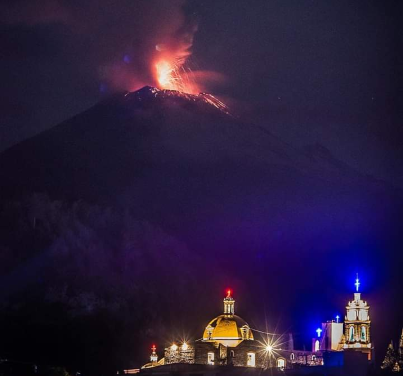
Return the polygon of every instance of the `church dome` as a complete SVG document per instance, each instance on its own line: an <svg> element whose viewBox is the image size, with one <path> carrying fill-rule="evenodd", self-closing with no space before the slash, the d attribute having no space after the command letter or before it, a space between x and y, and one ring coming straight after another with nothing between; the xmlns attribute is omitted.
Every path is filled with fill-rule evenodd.
<svg viewBox="0 0 403 376"><path fill-rule="evenodd" d="M227 346L237 346L242 340L253 340L253 334L248 324L240 317L234 314L234 305L235 301L231 296L228 290L228 294L224 301L224 313L210 321L206 327L203 334L203 341L212 341L221 343Z"/></svg>
<svg viewBox="0 0 403 376"><path fill-rule="evenodd" d="M207 326L203 334L203 339L206 340L213 339L211 340L220 339L253 339L253 335L248 324L240 317L236 315L221 315L211 320Z"/></svg>

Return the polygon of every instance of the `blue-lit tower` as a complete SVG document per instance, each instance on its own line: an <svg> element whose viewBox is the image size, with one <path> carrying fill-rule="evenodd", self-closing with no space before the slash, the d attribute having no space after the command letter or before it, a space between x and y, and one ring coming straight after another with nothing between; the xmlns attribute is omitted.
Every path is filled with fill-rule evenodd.
<svg viewBox="0 0 403 376"><path fill-rule="evenodd" d="M355 286L354 300L348 302L346 309L346 313L344 325L344 336L343 347L344 351L359 351L368 355L368 360L371 360L372 348L371 340L369 308L367 302L361 299L360 286L361 284L357 274Z"/></svg>

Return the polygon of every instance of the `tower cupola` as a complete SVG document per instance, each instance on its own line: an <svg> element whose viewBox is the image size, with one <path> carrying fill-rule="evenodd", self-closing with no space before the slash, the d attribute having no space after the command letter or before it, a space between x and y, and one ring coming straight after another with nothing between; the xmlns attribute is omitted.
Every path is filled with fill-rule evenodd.
<svg viewBox="0 0 403 376"><path fill-rule="evenodd" d="M228 290L227 292L227 296L225 297L223 301L224 305L224 314L230 316L234 315L234 307L235 301L231 296L231 290Z"/></svg>
<svg viewBox="0 0 403 376"><path fill-rule="evenodd" d="M156 352L156 346L154 345L153 344L151 349L152 351L150 358L151 363L156 363L158 360L158 356Z"/></svg>

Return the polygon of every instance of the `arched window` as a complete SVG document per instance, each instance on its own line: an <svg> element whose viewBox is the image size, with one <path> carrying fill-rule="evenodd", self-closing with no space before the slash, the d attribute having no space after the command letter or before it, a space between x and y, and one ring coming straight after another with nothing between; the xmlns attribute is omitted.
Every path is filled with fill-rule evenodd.
<svg viewBox="0 0 403 376"><path fill-rule="evenodd" d="M284 358L278 358L277 361L277 368L282 369L280 370L284 370L286 366L286 362Z"/></svg>
<svg viewBox="0 0 403 376"><path fill-rule="evenodd" d="M230 351L230 355L232 358L236 355L234 355L234 350L232 350Z"/></svg>
<svg viewBox="0 0 403 376"><path fill-rule="evenodd" d="M214 353L212 352L210 352L208 353L207 364L212 365L214 365Z"/></svg>
<svg viewBox="0 0 403 376"><path fill-rule="evenodd" d="M295 355L296 354L292 353L290 355L290 360L294 361L295 359Z"/></svg>
<svg viewBox="0 0 403 376"><path fill-rule="evenodd" d="M209 324L206 328L207 336L207 340L211 340L212 339L212 335L214 328L210 325Z"/></svg>
<svg viewBox="0 0 403 376"><path fill-rule="evenodd" d="M361 341L366 341L367 339L366 331L366 327L365 326L361 326Z"/></svg>
<svg viewBox="0 0 403 376"><path fill-rule="evenodd" d="M353 342L354 340L354 327L352 326L350 326L349 331L349 341Z"/></svg>
<svg viewBox="0 0 403 376"><path fill-rule="evenodd" d="M248 339L249 337L249 327L247 325L243 325L241 329L242 339Z"/></svg>
<svg viewBox="0 0 403 376"><path fill-rule="evenodd" d="M319 340L316 340L315 342L314 351L316 352L320 350L320 344Z"/></svg>
<svg viewBox="0 0 403 376"><path fill-rule="evenodd" d="M255 367L255 353L250 352L248 353L247 354L247 366L251 367Z"/></svg>

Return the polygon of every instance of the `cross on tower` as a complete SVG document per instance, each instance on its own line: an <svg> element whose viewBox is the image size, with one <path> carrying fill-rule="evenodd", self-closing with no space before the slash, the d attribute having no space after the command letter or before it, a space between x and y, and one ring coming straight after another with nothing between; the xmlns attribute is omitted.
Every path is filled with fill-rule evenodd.
<svg viewBox="0 0 403 376"><path fill-rule="evenodd" d="M320 328L319 327L316 331L319 338L321 335L322 329Z"/></svg>
<svg viewBox="0 0 403 376"><path fill-rule="evenodd" d="M359 290L360 282L359 281L358 274L357 272L357 276L355 284L356 288L357 293Z"/></svg>

